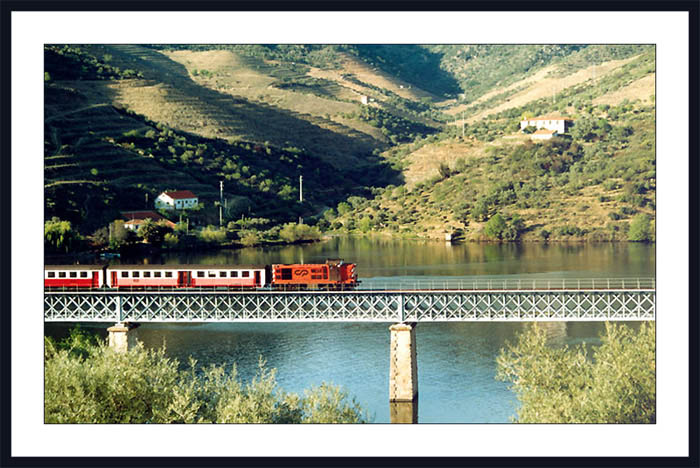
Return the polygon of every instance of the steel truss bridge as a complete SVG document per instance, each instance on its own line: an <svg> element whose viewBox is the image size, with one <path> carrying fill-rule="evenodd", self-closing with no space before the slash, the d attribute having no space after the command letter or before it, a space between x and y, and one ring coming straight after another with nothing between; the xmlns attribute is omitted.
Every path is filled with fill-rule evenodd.
<svg viewBox="0 0 700 468"><path fill-rule="evenodd" d="M88 292L74 291L51 291L44 294L44 317L47 322L246 322L366 322L521 321L628 321L655 320L656 293L654 280L627 280L623 288L616 280L568 280L548 281L548 288L533 282L518 281L519 285L514 287L511 280L483 288L437 289L394 289L342 291L260 291L251 292L229 291L145 291L123 292L101 290Z"/></svg>

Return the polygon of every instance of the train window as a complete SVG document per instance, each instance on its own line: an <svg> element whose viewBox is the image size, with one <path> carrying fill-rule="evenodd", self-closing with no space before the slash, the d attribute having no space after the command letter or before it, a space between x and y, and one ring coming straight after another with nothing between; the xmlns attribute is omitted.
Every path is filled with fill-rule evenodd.
<svg viewBox="0 0 700 468"><path fill-rule="evenodd" d="M150 278L151 276L151 272L149 271L147 271L143 273L143 277L146 278Z"/></svg>
<svg viewBox="0 0 700 468"><path fill-rule="evenodd" d="M292 269L290 268L282 268L281 271L281 279L284 280L291 280L292 278Z"/></svg>
<svg viewBox="0 0 700 468"><path fill-rule="evenodd" d="M88 272L84 271L81 271L80 273L80 277L83 278L87 278L88 276Z"/></svg>
<svg viewBox="0 0 700 468"><path fill-rule="evenodd" d="M59 272L58 274L59 278L65 278L66 276L66 272Z"/></svg>
<svg viewBox="0 0 700 468"><path fill-rule="evenodd" d="M157 278L160 278L161 276L161 272L157 271L153 273L153 276Z"/></svg>
<svg viewBox="0 0 700 468"><path fill-rule="evenodd" d="M238 276L238 271L231 271L231 277L233 278L237 278Z"/></svg>
<svg viewBox="0 0 700 468"><path fill-rule="evenodd" d="M132 273L132 278L138 278L140 277L140 273L139 271L135 271L133 272Z"/></svg>
<svg viewBox="0 0 700 468"><path fill-rule="evenodd" d="M242 277L248 277L250 276L250 272L248 271L242 271Z"/></svg>
<svg viewBox="0 0 700 468"><path fill-rule="evenodd" d="M217 277L216 276L216 272L214 271L209 271L208 273L208 277L211 278Z"/></svg>
<svg viewBox="0 0 700 468"><path fill-rule="evenodd" d="M77 272L69 272L69 277L72 278L77 278Z"/></svg>
<svg viewBox="0 0 700 468"><path fill-rule="evenodd" d="M47 275L48 278L55 278L55 272L48 272Z"/></svg>
<svg viewBox="0 0 700 468"><path fill-rule="evenodd" d="M121 273L121 277L124 278L128 278L128 272L126 271L122 271Z"/></svg>
<svg viewBox="0 0 700 468"><path fill-rule="evenodd" d="M197 271L197 277L202 278L206 277L205 276L205 272L203 271Z"/></svg>
<svg viewBox="0 0 700 468"><path fill-rule="evenodd" d="M166 272L165 273L165 277L168 278L172 278L172 272L168 271Z"/></svg>
<svg viewBox="0 0 700 468"><path fill-rule="evenodd" d="M227 276L227 272L225 271L221 271L220 273L219 271L219 276L223 278L226 278Z"/></svg>

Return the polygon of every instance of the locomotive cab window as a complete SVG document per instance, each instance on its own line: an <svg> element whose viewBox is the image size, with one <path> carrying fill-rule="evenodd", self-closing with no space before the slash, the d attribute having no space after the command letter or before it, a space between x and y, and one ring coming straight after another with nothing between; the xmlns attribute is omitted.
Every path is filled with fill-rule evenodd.
<svg viewBox="0 0 700 468"><path fill-rule="evenodd" d="M284 280L291 280L292 278L292 269L290 268L283 268L279 271L281 271L281 279Z"/></svg>
<svg viewBox="0 0 700 468"><path fill-rule="evenodd" d="M80 273L80 277L83 278L88 278L88 272L84 271L81 271Z"/></svg>

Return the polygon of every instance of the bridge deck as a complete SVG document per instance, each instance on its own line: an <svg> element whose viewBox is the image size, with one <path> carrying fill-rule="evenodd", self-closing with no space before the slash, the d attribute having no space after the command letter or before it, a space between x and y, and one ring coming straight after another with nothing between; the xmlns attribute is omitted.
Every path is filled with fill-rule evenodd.
<svg viewBox="0 0 700 468"><path fill-rule="evenodd" d="M45 321L148 322L258 322L361 321L384 322L477 321L589 321L612 320L655 320L655 289L541 289L411 290L300 291L292 292L266 291L245 292L225 291L152 291L130 292L99 291L83 292L45 292Z"/></svg>

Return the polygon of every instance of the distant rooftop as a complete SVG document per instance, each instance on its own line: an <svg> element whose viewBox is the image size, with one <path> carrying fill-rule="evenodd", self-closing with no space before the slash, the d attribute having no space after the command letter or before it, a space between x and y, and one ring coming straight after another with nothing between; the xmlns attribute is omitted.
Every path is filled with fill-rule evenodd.
<svg viewBox="0 0 700 468"><path fill-rule="evenodd" d="M173 199L184 199L197 198L197 197L194 193L189 190L179 190L181 191L176 191L162 192L166 195Z"/></svg>

